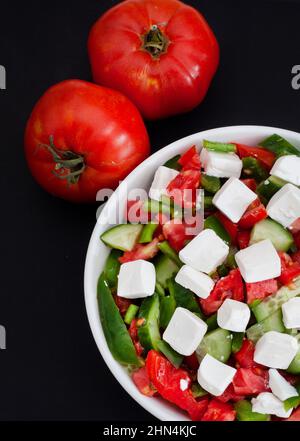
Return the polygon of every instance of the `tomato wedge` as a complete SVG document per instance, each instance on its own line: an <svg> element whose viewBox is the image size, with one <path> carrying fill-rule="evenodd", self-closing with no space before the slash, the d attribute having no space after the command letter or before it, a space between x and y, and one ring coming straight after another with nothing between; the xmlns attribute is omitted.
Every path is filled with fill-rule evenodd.
<svg viewBox="0 0 300 441"><path fill-rule="evenodd" d="M223 393L222 395L218 396L218 400L219 400L225 403L229 401L232 401L237 402L244 399L246 397L242 395L237 395L234 390L233 384L231 383Z"/></svg>
<svg viewBox="0 0 300 441"><path fill-rule="evenodd" d="M237 367L244 368L249 368L256 367L260 366L254 361L254 355L255 347L253 342L249 340L245 339L244 340L242 346L240 350L234 354L234 357L237 364Z"/></svg>
<svg viewBox="0 0 300 441"><path fill-rule="evenodd" d="M238 224L240 228L244 229L248 229L252 228L255 224L264 219L267 217L267 212L265 206L261 203L259 199L256 199L248 208L240 220Z"/></svg>
<svg viewBox="0 0 300 441"><path fill-rule="evenodd" d="M190 170L194 169L195 170L200 170L201 166L200 157L197 151L195 146L192 146L189 150L182 155L178 161L178 162L183 168L183 170Z"/></svg>
<svg viewBox="0 0 300 441"><path fill-rule="evenodd" d="M246 283L247 299L247 303L250 304L255 300L258 299L262 299L274 293L278 290L278 283L276 279L270 279L264 281L253 283Z"/></svg>
<svg viewBox="0 0 300 441"><path fill-rule="evenodd" d="M189 170L182 170L168 185L167 190L168 195L172 198L177 205L182 206L186 208L191 208L195 205L196 197L196 189L199 187L201 174L200 170Z"/></svg>
<svg viewBox="0 0 300 441"><path fill-rule="evenodd" d="M210 402L207 409L202 418L201 421L234 421L235 419L236 413L232 406L230 404L222 402L215 398L210 401Z"/></svg>
<svg viewBox="0 0 300 441"><path fill-rule="evenodd" d="M298 255L296 252L296 257L295 255L293 260L288 254L283 252L279 252L278 254L279 254L281 261L281 274L278 279L283 285L287 285L293 282L293 281L296 277L300 276L300 264L298 260Z"/></svg>
<svg viewBox="0 0 300 441"><path fill-rule="evenodd" d="M124 252L123 257L122 255L119 259L120 263L124 263L132 261L141 259L146 260L148 260L152 258L157 254L159 250L157 246L159 242L158 238L154 238L150 243L144 245L142 244L138 244L132 249L134 250Z"/></svg>
<svg viewBox="0 0 300 441"><path fill-rule="evenodd" d="M146 396L153 396L156 392L155 388L152 385L149 378L146 367L144 366L132 373L132 379L135 384L141 393Z"/></svg>
<svg viewBox="0 0 300 441"><path fill-rule="evenodd" d="M242 231L239 231L237 234L237 242L239 249L243 249L248 247L249 246L250 238L250 231L246 230Z"/></svg>
<svg viewBox="0 0 300 441"><path fill-rule="evenodd" d="M268 383L268 371L260 368L239 368L236 373L233 379L233 386L234 390L237 395L255 395L269 390Z"/></svg>
<svg viewBox="0 0 300 441"><path fill-rule="evenodd" d="M257 184L255 180L256 179L250 178L246 179L241 179L242 182L249 188L253 191L255 192L257 187Z"/></svg>
<svg viewBox="0 0 300 441"><path fill-rule="evenodd" d="M266 149L259 147L254 147L242 144L238 144L236 143L237 150L240 157L241 158L249 157L253 157L259 160L264 167L269 170L273 165L275 161L276 158L274 153Z"/></svg>

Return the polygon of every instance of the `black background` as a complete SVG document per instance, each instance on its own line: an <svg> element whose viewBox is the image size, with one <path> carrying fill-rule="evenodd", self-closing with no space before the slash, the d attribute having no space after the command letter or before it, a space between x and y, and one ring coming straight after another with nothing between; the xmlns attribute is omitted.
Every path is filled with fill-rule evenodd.
<svg viewBox="0 0 300 441"><path fill-rule="evenodd" d="M0 351L0 420L155 420L131 399L112 376L102 360L91 335L85 312L83 289L83 276L85 253L95 221L96 208L92 206L76 206L53 198L41 190L32 179L24 161L22 139L26 120L36 100L52 84L68 78L91 79L86 47L86 42L89 29L98 16L117 1L92 0L80 1L53 0L46 2L28 0L23 2L7 1L1 3L0 18L0 63L7 69L7 90L0 92L0 145L1 225L0 248L1 257L0 322L7 328L7 351ZM205 129L221 126L241 124L270 125L300 131L300 92L291 88L291 70L293 65L300 64L300 3L296 1L275 1L188 0L190 4L201 10L215 31L221 47L221 65L205 102L192 113L167 120L148 124L153 151L181 137Z"/></svg>

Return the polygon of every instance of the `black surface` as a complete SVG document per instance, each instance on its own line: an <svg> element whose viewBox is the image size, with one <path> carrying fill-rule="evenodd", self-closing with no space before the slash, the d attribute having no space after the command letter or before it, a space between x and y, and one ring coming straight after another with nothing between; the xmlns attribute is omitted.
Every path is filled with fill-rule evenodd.
<svg viewBox="0 0 300 441"><path fill-rule="evenodd" d="M2 2L0 16L0 63L7 68L7 91L0 91L1 162L1 261L0 322L7 328L7 351L0 351L0 419L137 420L149 420L154 419L131 399L112 376L102 360L91 335L85 312L83 293L83 272L86 249L95 221L95 207L75 206L49 196L36 185L29 174L23 156L22 139L25 122L34 103L46 88L55 83L71 77L91 79L86 49L86 41L89 28L98 16L117 1L89 0L82 2L53 1L43 2L29 0L24 2ZM299 34L300 4L296 1L265 1L196 0L187 2L201 9L215 31L221 45L221 65L205 102L192 113L167 120L148 124L154 151L180 137L205 129L226 125L245 124L271 125L296 130L300 128L299 108L300 92L291 88L291 70L293 65L300 64L300 43Z"/></svg>

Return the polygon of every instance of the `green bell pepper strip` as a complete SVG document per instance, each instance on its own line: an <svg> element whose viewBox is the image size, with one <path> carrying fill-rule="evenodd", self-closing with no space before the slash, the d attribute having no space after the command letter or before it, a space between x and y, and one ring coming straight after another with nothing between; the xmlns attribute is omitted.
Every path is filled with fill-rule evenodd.
<svg viewBox="0 0 300 441"><path fill-rule="evenodd" d="M187 289L175 282L175 278L170 278L167 283L170 294L175 300L177 307L182 307L187 309L192 312L200 314L201 317L203 317L200 307L197 301L193 292Z"/></svg>
<svg viewBox="0 0 300 441"><path fill-rule="evenodd" d="M237 264L235 258L235 254L236 254L238 250L234 247L231 247L225 263L228 268L229 266L229 269L233 269L237 268Z"/></svg>
<svg viewBox="0 0 300 441"><path fill-rule="evenodd" d="M123 253L119 250L113 249L110 253L106 261L104 269L104 277L107 282L109 286L109 287L113 289L117 287L119 270L120 270L120 263L118 259L122 256Z"/></svg>
<svg viewBox="0 0 300 441"><path fill-rule="evenodd" d="M211 176L204 174L202 174L201 177L201 187L206 191L210 193L215 194L221 187L221 182L220 178Z"/></svg>
<svg viewBox="0 0 300 441"><path fill-rule="evenodd" d="M213 196L204 196L204 209L207 210L215 210L215 207L212 202L213 198Z"/></svg>
<svg viewBox="0 0 300 441"><path fill-rule="evenodd" d="M266 170L255 157L246 157L242 159L243 165L243 175L248 178L252 177L253 178L258 182L260 182L267 179L268 175L268 173Z"/></svg>
<svg viewBox="0 0 300 441"><path fill-rule="evenodd" d="M208 327L207 332L214 330L217 328L218 328L217 317L217 313L216 313L207 318L206 323Z"/></svg>
<svg viewBox="0 0 300 441"><path fill-rule="evenodd" d="M103 272L99 278L97 290L97 296L100 318L104 334L109 348L114 358L120 363L124 365L128 365L138 367L142 365L137 355L132 341L125 324L112 296L108 283L105 279L105 276Z"/></svg>
<svg viewBox="0 0 300 441"><path fill-rule="evenodd" d="M162 242L157 245L161 252L171 259L178 267L181 267L183 264L180 260L177 253L176 252L169 244L166 240Z"/></svg>
<svg viewBox="0 0 300 441"><path fill-rule="evenodd" d="M145 225L142 231L139 239L139 243L148 243L152 241L153 239L153 235L156 230L158 226L158 223L149 223Z"/></svg>
<svg viewBox="0 0 300 441"><path fill-rule="evenodd" d="M206 140L204 140L203 143L203 147L209 150L210 150L223 153L232 153L236 152L237 149L235 144L230 143L214 142Z"/></svg>
<svg viewBox="0 0 300 441"><path fill-rule="evenodd" d="M172 218L173 214L173 210L172 206L165 204L160 201L153 200L147 199L149 200L145 200L142 207L143 211L153 214L164 214L170 218Z"/></svg>
<svg viewBox="0 0 300 441"><path fill-rule="evenodd" d="M295 155L300 156L300 154L299 150L287 141L287 140L276 134L274 134L264 140L260 143L260 147L261 146L272 152L278 157L288 155Z"/></svg>
<svg viewBox="0 0 300 441"><path fill-rule="evenodd" d="M217 269L217 270L219 277L224 277L228 275L229 273L229 268L224 264L220 265Z"/></svg>
<svg viewBox="0 0 300 441"><path fill-rule="evenodd" d="M234 404L234 407L236 411L236 416L238 421L269 421L270 419L270 415L258 413L259 412L253 412L252 410L252 406L250 402L246 400L241 400Z"/></svg>
<svg viewBox="0 0 300 441"><path fill-rule="evenodd" d="M208 217L207 217L204 222L204 228L207 229L212 229L222 240L228 244L230 244L231 241L230 236L217 217L213 215L212 215Z"/></svg>
<svg viewBox="0 0 300 441"><path fill-rule="evenodd" d="M127 310L124 318L124 322L128 325L130 325L132 321L135 317L139 309L139 307L137 305L131 304L128 308Z"/></svg>
<svg viewBox="0 0 300 441"><path fill-rule="evenodd" d="M164 166L175 170L180 171L182 167L181 166L178 162L181 156L180 155L176 155L167 161L163 164Z"/></svg>
<svg viewBox="0 0 300 441"><path fill-rule="evenodd" d="M242 332L233 332L232 335L232 351L233 353L237 353L241 348L243 343L244 335L244 333Z"/></svg>
<svg viewBox="0 0 300 441"><path fill-rule="evenodd" d="M160 306L160 326L162 329L166 329L173 314L174 314L176 307L176 302L173 296L169 295L162 298L161 297Z"/></svg>
<svg viewBox="0 0 300 441"><path fill-rule="evenodd" d="M155 292L156 292L160 295L158 296L164 297L165 295L165 290L163 286L158 282L156 282L155 287Z"/></svg>
<svg viewBox="0 0 300 441"><path fill-rule="evenodd" d="M287 411L291 409L291 408L295 408L299 406L300 404L300 396L297 396L289 398L288 399L284 401L284 409Z"/></svg>
<svg viewBox="0 0 300 441"><path fill-rule="evenodd" d="M177 368L180 366L183 360L183 356L179 354L174 350L173 350L169 344L162 340L161 340L157 342L157 349L163 354L164 354L167 359Z"/></svg>

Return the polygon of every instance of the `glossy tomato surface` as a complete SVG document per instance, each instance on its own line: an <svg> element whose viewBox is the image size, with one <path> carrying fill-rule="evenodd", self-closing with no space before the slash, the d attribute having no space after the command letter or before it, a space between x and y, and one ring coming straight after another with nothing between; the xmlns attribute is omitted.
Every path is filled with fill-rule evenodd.
<svg viewBox="0 0 300 441"><path fill-rule="evenodd" d="M67 80L49 88L36 104L28 121L25 136L25 151L28 164L34 177L43 188L55 196L75 202L95 202L97 192L103 188L114 189L122 179L149 155L149 138L140 114L134 105L124 96L118 92L90 83L79 80Z"/></svg>
<svg viewBox="0 0 300 441"><path fill-rule="evenodd" d="M135 103L145 117L149 119L155 119L189 111L199 104L204 98L219 63L219 48L214 34L202 15L195 9L177 0L126 0L106 12L93 26L90 33L88 43L89 55L95 82L121 91Z"/></svg>

